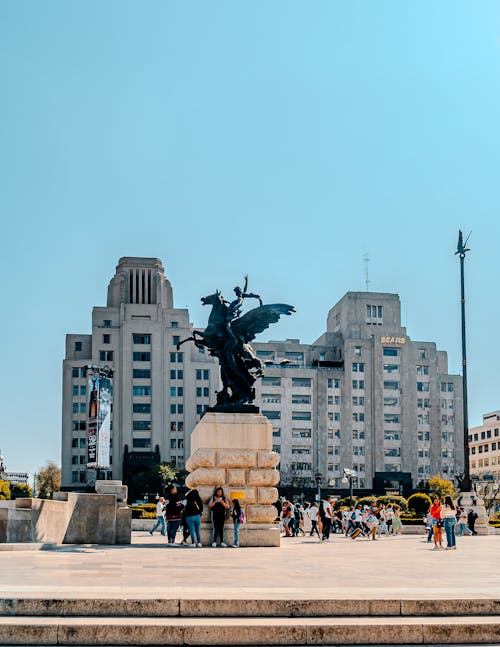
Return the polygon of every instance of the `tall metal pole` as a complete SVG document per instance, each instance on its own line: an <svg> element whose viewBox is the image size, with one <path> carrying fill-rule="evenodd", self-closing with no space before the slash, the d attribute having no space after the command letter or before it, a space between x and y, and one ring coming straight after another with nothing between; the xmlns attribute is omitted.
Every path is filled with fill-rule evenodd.
<svg viewBox="0 0 500 647"><path fill-rule="evenodd" d="M459 236L456 254L459 255L460 262L461 284L461 322L462 344L463 393L463 437L464 459L464 469L461 490L469 493L472 489L472 485L470 475L470 463L469 450L468 417L467 382L466 336L465 315L465 296L464 273L464 262L466 254L470 249L466 247L463 241L462 231L459 230Z"/></svg>

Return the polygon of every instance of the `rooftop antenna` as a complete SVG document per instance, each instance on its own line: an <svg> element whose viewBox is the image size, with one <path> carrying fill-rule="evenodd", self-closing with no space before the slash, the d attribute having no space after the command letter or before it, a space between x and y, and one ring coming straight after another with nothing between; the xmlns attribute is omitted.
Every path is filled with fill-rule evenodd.
<svg viewBox="0 0 500 647"><path fill-rule="evenodd" d="M369 265L370 259L368 253L363 254L364 275L365 279L365 284L366 292L370 291L369 290L369 285L371 282L369 279Z"/></svg>

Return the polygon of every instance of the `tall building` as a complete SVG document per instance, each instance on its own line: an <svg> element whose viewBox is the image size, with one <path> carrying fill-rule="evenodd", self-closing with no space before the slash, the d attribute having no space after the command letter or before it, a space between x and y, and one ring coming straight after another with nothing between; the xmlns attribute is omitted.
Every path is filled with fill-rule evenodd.
<svg viewBox="0 0 500 647"><path fill-rule="evenodd" d="M367 292L349 292L329 311L326 332L312 345L301 344L296 340L255 344L256 352L267 365L266 375L258 386L261 411L272 421L275 447L281 454L281 468L290 480L310 482L317 472L335 488L341 488L344 467L357 473L355 487L373 490L397 489L406 491L436 473L451 478L463 465L461 376L448 374L446 353L436 349L435 343L411 340L401 322L399 297L395 294Z"/></svg>
<svg viewBox="0 0 500 647"><path fill-rule="evenodd" d="M469 441L470 469L471 475L475 475L482 479L487 476L491 475L492 480L499 485L500 481L500 411L494 411L494 412L483 415L483 424L469 429Z"/></svg>
<svg viewBox="0 0 500 647"><path fill-rule="evenodd" d="M358 477L354 487L361 489L409 488L437 473L450 477L463 466L462 420L461 377L448 374L446 352L437 350L435 343L412 341L401 323L399 296L395 294L350 291L329 311L326 331L314 344L301 344L297 339L253 344L257 354L266 365L266 376L256 384L257 404L272 423L275 449L280 452L282 477L310 485L317 474L334 488L340 488L344 468L354 469ZM120 259L115 276L109 282L107 306L92 309L92 335L67 335L63 372L62 485L70 488L87 482L86 433L87 382L84 365L107 365L114 370L112 424L112 469L102 476L119 478L143 466L163 460L183 464L190 453L190 433L206 407L214 403L219 384L219 368L215 359L188 343L177 352L176 343L192 334L188 310L174 308L171 286L158 259L125 257Z"/></svg>
<svg viewBox="0 0 500 647"><path fill-rule="evenodd" d="M87 462L87 388L86 365L108 366L114 370L111 438L112 470L98 476L126 480L127 474L161 461L172 461L182 465L190 450L190 434L205 407L214 401L219 382L218 367L214 359L188 343L177 352L176 343L192 334L188 310L174 308L172 287L165 275L161 261L154 258L125 257L120 259L114 276L109 283L106 307L93 307L92 316L92 334L71 334L66 336L66 357L63 363L62 460L62 486L67 487L88 483Z"/></svg>

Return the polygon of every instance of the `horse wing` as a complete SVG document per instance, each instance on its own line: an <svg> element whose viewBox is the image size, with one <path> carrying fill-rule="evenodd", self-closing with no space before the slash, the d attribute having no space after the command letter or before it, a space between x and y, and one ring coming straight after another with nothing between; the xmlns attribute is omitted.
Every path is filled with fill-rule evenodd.
<svg viewBox="0 0 500 647"><path fill-rule="evenodd" d="M256 335L268 328L270 324L275 323L279 320L281 315L289 315L295 312L295 308L287 304L268 304L251 310L241 317L236 319L231 323L232 329L235 335L242 339L244 343L252 341Z"/></svg>

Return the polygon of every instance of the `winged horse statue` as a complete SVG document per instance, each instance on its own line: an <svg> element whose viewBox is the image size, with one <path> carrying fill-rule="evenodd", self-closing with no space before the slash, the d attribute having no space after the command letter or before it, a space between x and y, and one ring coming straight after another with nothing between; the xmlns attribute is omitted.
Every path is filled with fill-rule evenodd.
<svg viewBox="0 0 500 647"><path fill-rule="evenodd" d="M260 296L252 293L247 293L248 279L246 275L244 288L234 287L236 298L230 302L226 301L218 291L201 299L202 304L212 306L207 325L204 331L194 330L192 336L181 341L176 348L188 341L193 341L196 347L209 349L209 354L218 358L220 364L223 389L217 393L217 408L229 409L251 404L255 398L254 382L264 374L264 365L256 355L250 343L257 335L279 320L281 315L291 315L296 309L289 304L273 304L263 305ZM245 298L258 299L260 305L242 316L240 312Z"/></svg>

